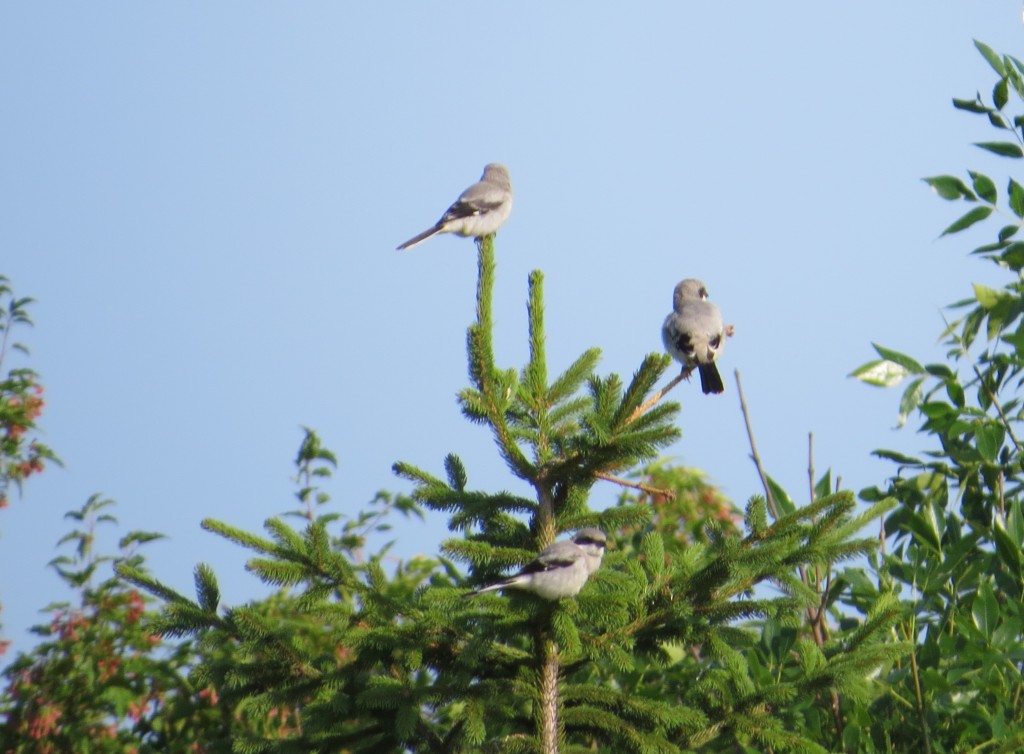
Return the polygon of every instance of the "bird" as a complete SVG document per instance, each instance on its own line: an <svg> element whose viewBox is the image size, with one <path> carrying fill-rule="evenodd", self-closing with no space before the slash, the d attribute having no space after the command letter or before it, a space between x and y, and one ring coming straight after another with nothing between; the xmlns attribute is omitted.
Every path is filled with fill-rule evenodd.
<svg viewBox="0 0 1024 754"><path fill-rule="evenodd" d="M438 233L455 233L462 236L480 237L494 234L508 219L512 206L512 191L508 169L503 164L491 163L485 166L481 179L466 189L448 209L435 225L398 246L397 250L408 250Z"/></svg>
<svg viewBox="0 0 1024 754"><path fill-rule="evenodd" d="M600 567L607 544L607 537L600 529L589 527L580 529L572 540L555 542L542 550L537 557L515 574L495 583L477 589L465 596L470 597L489 591L512 588L530 592L548 601L552 601L575 596L583 587L591 574Z"/></svg>
<svg viewBox="0 0 1024 754"><path fill-rule="evenodd" d="M703 394L721 394L724 390L724 384L715 362L720 355L727 334L731 334L731 327L724 327L719 309L709 301L706 286L699 280L690 278L682 281L674 288L673 311L665 319L662 330L663 343L670 355L683 364L683 374L688 376L695 367L699 370Z"/></svg>

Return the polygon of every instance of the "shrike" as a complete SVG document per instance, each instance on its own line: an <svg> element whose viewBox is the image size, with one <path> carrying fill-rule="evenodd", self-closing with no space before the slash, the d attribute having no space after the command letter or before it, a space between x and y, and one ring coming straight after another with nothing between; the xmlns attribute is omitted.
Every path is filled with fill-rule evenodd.
<svg viewBox="0 0 1024 754"><path fill-rule="evenodd" d="M492 163L485 166L481 179L463 192L434 226L400 245L397 250L408 249L439 233L455 233L462 236L482 237L495 233L509 217L512 205L512 191L508 169L500 164Z"/></svg>
<svg viewBox="0 0 1024 754"><path fill-rule="evenodd" d="M599 529L589 527L580 530L572 541L561 541L553 543L541 551L536 558L525 566L517 573L503 580L476 590L466 595L467 597L494 590L512 588L528 591L546 600L552 601L574 596L581 590L590 575L600 567L607 542L606 535Z"/></svg>
<svg viewBox="0 0 1024 754"><path fill-rule="evenodd" d="M682 363L687 376L695 367L699 370L703 394L722 393L725 387L715 363L724 345L726 335L731 333L731 328L724 327L718 307L706 300L709 296L703 283L695 279L686 279L679 283L674 290L674 311L665 318L662 330L663 342L669 354Z"/></svg>

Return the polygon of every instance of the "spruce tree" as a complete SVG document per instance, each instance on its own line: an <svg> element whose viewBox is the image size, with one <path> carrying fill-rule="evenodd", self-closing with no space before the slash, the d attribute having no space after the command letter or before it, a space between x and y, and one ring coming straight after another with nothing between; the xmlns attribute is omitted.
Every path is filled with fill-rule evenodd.
<svg viewBox="0 0 1024 754"><path fill-rule="evenodd" d="M311 483L330 475L335 459L309 434L298 457L306 523L301 529L271 518L264 538L209 519L203 526L255 552L248 568L266 582L283 588L272 612L259 603L220 611L217 579L206 565L196 568L197 600L180 595L141 571L123 568L124 575L167 601L159 629L172 635L199 634L205 641L236 646L221 662L202 662L193 670L195 684L212 686L236 708L266 712L285 709L298 721L293 736L223 740L232 751L413 752L538 752L827 751L843 734L839 700L865 701L875 694L869 675L904 651L886 638L898 611L893 598L879 594L833 634L824 628L826 612L835 606L839 588L826 583L836 564L874 549L874 540L857 538L858 529L889 507L885 500L858 514L851 494L819 485L816 499L800 509L776 486L750 499L744 518L745 533L714 525L697 537L678 538L645 500L627 500L600 512L590 507L592 489L634 471L679 437L678 406L651 392L672 361L664 355L647 355L629 381L596 374L599 349L588 349L552 380L547 371L542 273L529 275L529 360L521 370L499 366L492 342L493 236L479 240L476 319L467 335L470 386L458 395L463 415L488 429L511 474L528 485L529 495L473 489L461 459L449 453L438 476L408 463L396 463L394 472L413 483L412 498L381 498L383 508L420 516L423 508L446 514L452 535L436 560L403 563L390 576L382 566L383 552L360 558L361 532L378 520L372 513L346 522L337 536L338 514L321 514L309 501L327 502ZM616 546L577 597L553 602L514 592L464 599L470 588L502 576L569 531L599 526ZM834 730L806 735L811 719L835 720Z"/></svg>

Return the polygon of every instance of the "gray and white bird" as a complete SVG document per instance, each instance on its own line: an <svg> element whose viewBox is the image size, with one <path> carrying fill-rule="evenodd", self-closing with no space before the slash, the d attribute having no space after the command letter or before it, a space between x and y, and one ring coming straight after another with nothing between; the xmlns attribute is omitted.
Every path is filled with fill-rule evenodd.
<svg viewBox="0 0 1024 754"><path fill-rule="evenodd" d="M498 582L480 588L466 595L467 597L495 590L511 588L528 591L546 600L552 601L575 596L582 588L590 575L600 567L607 544L606 534L597 528L589 527L580 530L572 540L555 542L542 550L537 557L515 574Z"/></svg>
<svg viewBox="0 0 1024 754"><path fill-rule="evenodd" d="M675 286L673 304L674 311L666 317L662 330L663 341L666 349L672 357L681 362L687 375L695 368L699 370L703 394L722 393L725 386L715 363L722 350L728 330L723 324L719 309L709 301L706 286L698 279L685 279Z"/></svg>
<svg viewBox="0 0 1024 754"><path fill-rule="evenodd" d="M485 166L481 179L463 192L435 225L397 247L398 251L408 249L439 233L455 233L462 236L482 237L495 233L509 217L512 206L512 191L508 170L504 165L492 163Z"/></svg>

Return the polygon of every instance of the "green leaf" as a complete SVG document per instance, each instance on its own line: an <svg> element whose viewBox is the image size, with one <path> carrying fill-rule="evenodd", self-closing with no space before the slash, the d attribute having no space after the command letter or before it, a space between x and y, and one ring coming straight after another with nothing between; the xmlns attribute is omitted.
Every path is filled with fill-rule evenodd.
<svg viewBox="0 0 1024 754"><path fill-rule="evenodd" d="M947 394L950 399L957 408L964 408L965 404L965 394L962 386L956 380L946 380L945 385Z"/></svg>
<svg viewBox="0 0 1024 754"><path fill-rule="evenodd" d="M946 379L954 377L955 373L945 364L930 364L925 367L927 373L940 379Z"/></svg>
<svg viewBox="0 0 1024 754"><path fill-rule="evenodd" d="M973 286L975 297L981 307L987 310L991 310L1004 303L1008 302L1012 297L1008 293L987 287L983 285L974 283Z"/></svg>
<svg viewBox="0 0 1024 754"><path fill-rule="evenodd" d="M1003 336L999 339L1013 346L1017 353L1018 360L1020 357L1021 353L1024 353L1024 332L1018 332Z"/></svg>
<svg viewBox="0 0 1024 754"><path fill-rule="evenodd" d="M1018 550L1024 547L1024 506L1018 501L1010 504L1009 511L1006 521L1006 529Z"/></svg>
<svg viewBox="0 0 1024 754"><path fill-rule="evenodd" d="M920 406L922 412L930 419L935 419L950 420L958 414L955 408L949 404L939 401L929 401Z"/></svg>
<svg viewBox="0 0 1024 754"><path fill-rule="evenodd" d="M961 179L950 175L940 175L921 179L925 182L942 198L948 200L955 200L964 198L970 201L975 201L976 197Z"/></svg>
<svg viewBox="0 0 1024 754"><path fill-rule="evenodd" d="M992 49L983 43L977 40L973 40L975 46L993 69L1002 77L1006 77L1006 68L1003 59Z"/></svg>
<svg viewBox="0 0 1024 754"><path fill-rule="evenodd" d="M972 616L974 624L986 638L990 638L999 621L999 607L998 602L990 581L983 582L975 595L972 606Z"/></svg>
<svg viewBox="0 0 1024 754"><path fill-rule="evenodd" d="M996 128L1007 130L1009 130L1002 115L995 112L990 112L987 114L991 125Z"/></svg>
<svg viewBox="0 0 1024 754"><path fill-rule="evenodd" d="M1004 76L995 86L993 90L993 102L997 109L1001 110L1006 104L1008 100L1008 79Z"/></svg>
<svg viewBox="0 0 1024 754"><path fill-rule="evenodd" d="M1012 178L1010 178L1008 186L1009 202L1009 206L1016 216L1020 218L1024 218L1024 188ZM1008 226L1016 232L1019 226ZM1005 240L1002 236L1002 231L1000 240Z"/></svg>
<svg viewBox="0 0 1024 754"><path fill-rule="evenodd" d="M814 486L814 495L815 499L823 498L831 494L833 485L831 472L830 470L824 474Z"/></svg>
<svg viewBox="0 0 1024 754"><path fill-rule="evenodd" d="M1020 225L1008 225L999 230L999 243L1006 243L1011 238L1018 233L1020 229Z"/></svg>
<svg viewBox="0 0 1024 754"><path fill-rule="evenodd" d="M99 694L97 700L113 706L115 712L118 717L125 717L127 713L129 706L137 701L137 694L133 690L120 686L109 685L111 686L105 686Z"/></svg>
<svg viewBox="0 0 1024 754"><path fill-rule="evenodd" d="M886 493L877 487L873 487L869 488L865 488L859 491L858 496L861 500L869 503L881 501L887 497Z"/></svg>
<svg viewBox="0 0 1024 754"><path fill-rule="evenodd" d="M1004 58L1009 61L1018 74L1024 74L1024 64L1017 58L1011 55L1008 55Z"/></svg>
<svg viewBox="0 0 1024 754"><path fill-rule="evenodd" d="M1020 158L1024 157L1024 150L1017 144L1009 142L979 142L974 145L978 147L995 154L1002 156L1013 158Z"/></svg>
<svg viewBox="0 0 1024 754"><path fill-rule="evenodd" d="M904 426L909 416L920 404L924 395L923 386L924 378L919 377L909 383L902 396L899 407L898 424L899 427Z"/></svg>
<svg viewBox="0 0 1024 754"><path fill-rule="evenodd" d="M920 514L906 510L901 526L914 535L918 542L932 550L937 554L941 554L941 540L936 520L933 515L928 515L934 512L930 506L925 506Z"/></svg>
<svg viewBox="0 0 1024 754"><path fill-rule="evenodd" d="M1013 347L1017 353L1019 359L1024 350L1024 332L1017 330L1019 331L1009 334L1004 334L1000 339Z"/></svg>
<svg viewBox="0 0 1024 754"><path fill-rule="evenodd" d="M905 455L897 451L882 449L874 451L872 454L879 458L890 460L903 465L915 465L920 464L920 459Z"/></svg>
<svg viewBox="0 0 1024 754"><path fill-rule="evenodd" d="M994 463L1005 438L1005 431L1002 425L992 420L977 423L975 430L975 435L978 450L984 460L990 463Z"/></svg>
<svg viewBox="0 0 1024 754"><path fill-rule="evenodd" d="M983 199L991 204L997 203L997 192L995 184L990 178L983 174L973 171L969 171L976 193Z"/></svg>
<svg viewBox="0 0 1024 754"><path fill-rule="evenodd" d="M952 101L955 108L976 113L987 113L991 109L987 107L981 102L979 95L973 100L967 100L954 98Z"/></svg>
<svg viewBox="0 0 1024 754"><path fill-rule="evenodd" d="M1005 56L1003 60L1009 61L1010 65L1007 65L1006 77L1010 86L1012 86L1015 91L1020 97L1024 97L1024 79L1021 75L1020 65L1020 61L1010 56Z"/></svg>
<svg viewBox="0 0 1024 754"><path fill-rule="evenodd" d="M868 384L880 387L893 387L909 374L908 370L898 364L888 360L875 360L862 365L847 375Z"/></svg>
<svg viewBox="0 0 1024 754"><path fill-rule="evenodd" d="M940 235L943 236L961 231L982 220L986 219L994 210L990 207L976 207L964 215L944 230Z"/></svg>
<svg viewBox="0 0 1024 754"><path fill-rule="evenodd" d="M872 343L877 353L884 359L895 363L901 366L910 373L917 374L925 374L925 369L916 360L902 353L881 346L876 343Z"/></svg>
<svg viewBox="0 0 1024 754"><path fill-rule="evenodd" d="M767 480L772 496L778 507L778 511L779 515L787 515L796 511L796 506L793 500L788 494L772 477L768 476Z"/></svg>
<svg viewBox="0 0 1024 754"><path fill-rule="evenodd" d="M1024 565L1021 552L1022 538L1019 526L1020 522L1019 505L1014 503L1010 510L1009 521L1000 512L995 514L992 529L998 554L1001 560L1012 567L1016 573L1020 574Z"/></svg>
<svg viewBox="0 0 1024 754"><path fill-rule="evenodd" d="M862 739L868 739L869 733L867 729L862 731L858 726L852 725L847 725L842 730L842 750L850 752L864 750L862 743Z"/></svg>

